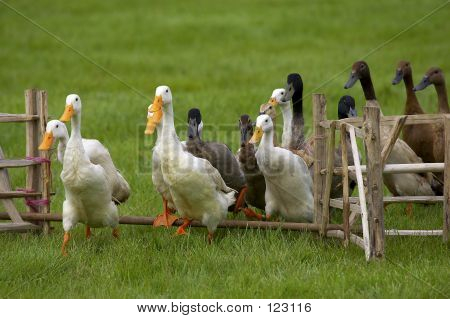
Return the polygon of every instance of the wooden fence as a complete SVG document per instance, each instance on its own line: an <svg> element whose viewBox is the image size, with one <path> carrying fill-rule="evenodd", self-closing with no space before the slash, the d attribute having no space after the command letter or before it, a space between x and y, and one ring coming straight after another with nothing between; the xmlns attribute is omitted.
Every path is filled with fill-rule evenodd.
<svg viewBox="0 0 450 319"><path fill-rule="evenodd" d="M6 209L7 217L12 221L9 223L0 223L0 231L24 231L37 229L41 230L45 233L49 233L49 221L41 221L33 223L24 221L13 200L15 198L24 198L30 213L35 213L46 214L50 213L50 201L51 177L50 162L48 152L38 150L39 143L42 138L45 131L47 120L47 92L34 89L29 89L25 91L25 114L18 114L0 113L0 123L22 122L26 122L26 157L23 159L5 159L5 155L0 145L0 201ZM11 187L11 182L9 177L8 168L20 168L22 167L26 168L26 184L25 188L14 190Z"/></svg>

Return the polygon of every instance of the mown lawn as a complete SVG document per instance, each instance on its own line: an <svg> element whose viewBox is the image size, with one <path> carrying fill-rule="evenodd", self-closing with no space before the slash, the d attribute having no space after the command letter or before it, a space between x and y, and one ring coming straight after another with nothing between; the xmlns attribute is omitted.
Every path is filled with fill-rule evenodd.
<svg viewBox="0 0 450 319"><path fill-rule="evenodd" d="M240 114L257 115L259 105L267 100L273 89L282 86L288 73L300 72L304 79L306 130L311 133L311 92L325 93L328 101L328 118L336 118L336 103L343 94L352 94L360 107L365 103L359 85L349 91L343 89L351 64L362 57L369 63L378 98L386 115L402 114L405 96L403 85L390 85L399 59L412 61L415 83L432 64L450 71L448 35L450 31L448 4L390 42L385 42L445 2L441 0L397 2L383 0L369 3L355 0L329 1L228 1L224 2L191 0L145 1L79 1L73 2L35 1L32 6L26 1L1 1L0 8L0 112L22 113L24 109L23 90L32 87L47 89L49 97L49 113L56 119L62 113L67 93L78 93L83 101L83 136L98 138L108 147L116 163L130 183L134 194L120 209L121 215L155 215L162 209L160 198L152 186L150 166L153 137L143 137L147 109L157 85L166 84L172 88L179 135L184 137L186 111L195 105L203 110L206 138L221 140L236 150L239 142L237 123ZM386 261L365 263L363 251L353 245L344 250L339 240L321 239L314 234L280 231L218 229L215 244L207 246L205 229L191 229L188 237L173 237L174 229L154 229L148 226L121 226L121 239L113 240L109 229L94 230L94 236L86 242L82 225L75 228L67 259L59 255L63 229L56 223L50 236L10 234L0 234L0 297L15 298L293 298L347 297L352 298L441 298L450 296L450 249L438 238L387 238ZM412 217L405 216L403 205L387 207L386 228L421 229L436 229L442 226L442 206L416 206ZM0 144L8 157L24 157L24 125L2 124L0 128ZM52 166L56 193L51 211L60 212L64 193L59 178L61 164L54 162ZM437 112L435 91L430 88L417 94L427 112ZM24 187L24 170L10 170L14 187ZM23 17L27 17L64 41L65 45ZM89 62L67 46L73 47L96 64ZM365 56L383 43L383 47Z"/></svg>

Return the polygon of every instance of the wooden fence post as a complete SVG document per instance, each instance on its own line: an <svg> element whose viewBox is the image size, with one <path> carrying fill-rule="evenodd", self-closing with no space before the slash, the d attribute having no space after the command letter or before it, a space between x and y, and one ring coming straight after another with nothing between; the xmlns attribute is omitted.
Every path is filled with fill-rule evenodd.
<svg viewBox="0 0 450 319"><path fill-rule="evenodd" d="M39 207L39 213L50 213L51 187L51 173L50 162L43 162L40 166L40 174L41 178L40 187L42 194L41 199L49 201L47 205L43 205ZM45 132L48 118L48 106L47 91L38 91L37 96L37 113L39 116L38 135L40 140L42 139ZM42 226L42 230L44 234L48 234L50 231L50 222L43 222ZM49 159L49 151L40 151L40 157L45 159Z"/></svg>
<svg viewBox="0 0 450 319"><path fill-rule="evenodd" d="M444 194L443 217L443 241L448 243L448 238L450 222L450 116L445 116L445 155L444 178Z"/></svg>
<svg viewBox="0 0 450 319"><path fill-rule="evenodd" d="M377 107L370 107L366 106L364 109L364 137L367 165L368 215L370 238L371 251L375 256L372 255L371 258L376 257L381 259L384 255L384 223L383 200L383 184L382 173L383 167L381 157L380 130L380 109Z"/></svg>
<svg viewBox="0 0 450 319"><path fill-rule="evenodd" d="M344 239L344 246L348 247L350 236L350 228L349 219L350 213L349 190L349 184L348 161L347 136L347 133L345 124L341 124L340 129L340 135L342 155L342 169L343 171L342 176L343 198L343 217Z"/></svg>
<svg viewBox="0 0 450 319"><path fill-rule="evenodd" d="M322 225L322 197L324 188L325 176L321 174L321 170L325 168L326 162L326 135L325 128L321 127L320 122L326 119L326 99L324 94L313 94L313 114L314 136L314 185L313 189L314 193L314 223ZM323 203L324 205L329 203Z"/></svg>
<svg viewBox="0 0 450 319"><path fill-rule="evenodd" d="M26 124L26 157L38 157L39 155L38 149L39 137L39 123L36 121L28 121ZM41 187L40 182L40 167L37 165L27 166L26 187L29 190L34 190L35 192L39 192ZM26 114L32 116L38 114L37 101L37 89L29 89L25 91L25 100ZM30 207L30 212L38 212L38 209Z"/></svg>
<svg viewBox="0 0 450 319"><path fill-rule="evenodd" d="M329 210L330 206L329 206L334 169L334 163L335 143L336 121L332 121L330 127L328 137L328 143L326 155L327 157L327 168L325 180L325 189L322 198L323 198L322 203L322 226L320 232L321 235L325 235L326 233L327 224L329 223Z"/></svg>

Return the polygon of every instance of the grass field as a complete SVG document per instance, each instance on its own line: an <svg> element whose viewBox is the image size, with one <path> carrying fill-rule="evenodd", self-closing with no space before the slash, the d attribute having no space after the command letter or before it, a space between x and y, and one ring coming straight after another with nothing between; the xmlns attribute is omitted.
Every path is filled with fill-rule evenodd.
<svg viewBox="0 0 450 319"><path fill-rule="evenodd" d="M398 59L409 59L412 63L416 83L429 66L437 65L450 74L449 5L444 6L413 27L407 28L445 2L441 0L400 2L384 0L370 2L353 0L331 1L264 1L234 0L221 3L206 0L128 1L79 1L73 2L0 0L0 112L22 113L24 109L23 90L32 87L47 89L49 97L49 113L56 119L62 114L66 95L77 92L83 100L82 136L98 138L108 147L118 167L122 170L133 190L132 198L120 208L121 215L156 215L161 209L160 198L152 186L150 166L153 137L143 137L147 106L151 103L156 85L167 84L172 88L177 125L183 138L186 113L191 106L202 108L207 138L223 140L236 151L239 143L237 125L239 114L257 115L259 105L267 100L273 89L282 86L288 73L301 72L305 85L305 115L307 132L311 133L311 92L325 93L328 101L328 118L336 118L336 103L343 94L352 94L360 107L365 103L359 84L349 91L343 90L352 62L364 57L370 66L378 98L386 115L402 114L405 96L403 85L391 86ZM367 264L362 251L354 245L345 250L337 239L320 240L315 234L278 231L243 230L218 230L213 246L206 245L206 229L191 229L188 237L173 237L174 231L141 226L121 226L121 239L113 241L109 229L94 230L93 239L84 240L84 228L80 225L74 230L68 258L61 257L62 227L54 222L55 230L50 236L0 234L0 298L212 298L441 298L450 296L450 251L440 238L387 238L386 260ZM416 206L413 217L406 217L403 205L392 205L386 211L386 228L435 229L442 226L442 206ZM1 124L0 129L0 144L8 157L24 157L24 125ZM64 193L59 177L61 165L55 161L52 165L56 193L51 210L60 213ZM430 88L417 94L426 112L436 113L437 102L434 90ZM24 187L24 170L10 170L14 187ZM29 19L63 40L65 45L33 24ZM89 62L70 46L96 63Z"/></svg>

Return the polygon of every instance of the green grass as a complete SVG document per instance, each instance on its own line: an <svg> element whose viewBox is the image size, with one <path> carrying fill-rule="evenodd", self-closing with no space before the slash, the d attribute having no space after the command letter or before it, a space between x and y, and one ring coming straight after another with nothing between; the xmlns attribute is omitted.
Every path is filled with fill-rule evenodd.
<svg viewBox="0 0 450 319"><path fill-rule="evenodd" d="M208 137L226 142L236 151L239 141L236 126L239 115L245 113L255 116L259 105L267 100L273 89L282 86L289 71L301 72L305 83L305 114L307 132L311 133L311 92L325 92L328 102L328 118L336 118L336 104L341 95L352 94L360 106L365 103L359 85L347 92L343 89L351 64L440 5L443 1L412 1L400 3L385 0L369 3L354 0L332 1L228 1L220 4L212 1L177 0L151 4L146 1L83 1L71 2L37 1L31 7L28 1L9 1L9 4L120 78L126 85L83 58L0 3L0 112L22 113L24 109L23 90L30 87L47 89L49 97L49 112L55 119L62 113L66 94L77 92L83 100L83 136L99 138L108 147L118 167L123 171L133 190L132 198L119 209L122 215L154 215L161 210L161 201L151 182L150 161L153 138L143 137L147 106L151 103L156 85L170 85L174 95L174 107L182 138L186 111L193 106L201 106ZM113 240L109 229L95 230L92 240L85 241L81 224L74 230L68 258L60 257L62 227L54 222L55 230L50 236L0 234L0 297L27 298L109 297L114 298L319 298L324 297L437 298L450 296L449 248L438 238L387 238L386 261L366 264L362 250L352 245L346 250L337 239L320 240L315 234L278 231L239 230L218 230L215 244L206 246L205 229L192 229L187 237L173 237L174 231L141 226L121 226L121 239ZM448 34L450 30L449 5L365 58L369 64L379 100L386 115L402 114L405 96L403 86L390 85L399 59L409 59L412 63L415 82L419 80L428 67L435 65L450 71ZM386 216L386 228L421 229L440 229L442 222L442 206L416 206L413 218L405 216L402 205L389 207ZM8 157L24 157L24 125L2 124L0 128L0 144ZM55 162L52 166L56 194L52 206L53 211L60 212L64 193L59 177L61 165ZM437 112L435 91L431 88L417 94L427 113ZM24 170L10 170L14 187L24 187Z"/></svg>

